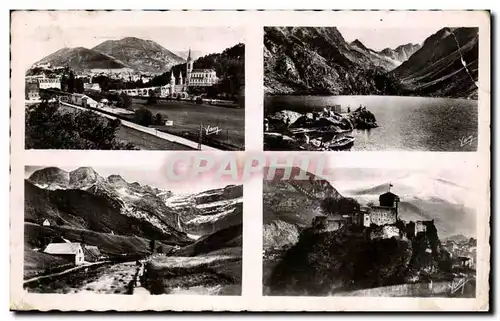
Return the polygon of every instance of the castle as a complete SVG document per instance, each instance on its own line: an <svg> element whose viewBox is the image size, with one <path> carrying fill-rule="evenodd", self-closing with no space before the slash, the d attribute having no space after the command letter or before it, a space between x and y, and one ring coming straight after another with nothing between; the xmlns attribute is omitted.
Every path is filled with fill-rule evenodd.
<svg viewBox="0 0 500 321"><path fill-rule="evenodd" d="M351 225L362 227L363 229L372 228L371 239L380 238L387 238L400 235L415 236L419 233L426 232L428 222L433 224L433 221L419 221L407 223L403 233L395 226L398 221L400 197L390 191L391 184L388 191L379 196L379 205L372 205L355 210L350 214L339 215L338 212L328 216L324 215L316 216L313 220L312 227L319 231L325 232L329 232L342 229Z"/></svg>

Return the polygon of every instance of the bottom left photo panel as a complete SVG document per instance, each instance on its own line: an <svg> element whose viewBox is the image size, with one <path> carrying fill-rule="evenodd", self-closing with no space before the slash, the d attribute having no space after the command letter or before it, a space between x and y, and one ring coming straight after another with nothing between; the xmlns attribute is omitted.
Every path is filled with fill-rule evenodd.
<svg viewBox="0 0 500 321"><path fill-rule="evenodd" d="M196 183L173 184L161 174L161 168L127 167L122 165L115 168L108 167L24 166L24 247L23 288L30 293L49 293L68 294L85 292L107 294L177 294L241 296L242 265L242 234L243 186L211 181Z"/></svg>

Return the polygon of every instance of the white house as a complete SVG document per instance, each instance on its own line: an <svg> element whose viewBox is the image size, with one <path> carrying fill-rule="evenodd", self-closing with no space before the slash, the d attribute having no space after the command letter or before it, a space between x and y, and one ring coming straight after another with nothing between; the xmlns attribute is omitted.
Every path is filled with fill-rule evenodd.
<svg viewBox="0 0 500 321"><path fill-rule="evenodd" d="M80 243L51 243L45 248L44 252L52 255L69 259L74 261L75 265L79 265L84 263L84 254L83 249Z"/></svg>

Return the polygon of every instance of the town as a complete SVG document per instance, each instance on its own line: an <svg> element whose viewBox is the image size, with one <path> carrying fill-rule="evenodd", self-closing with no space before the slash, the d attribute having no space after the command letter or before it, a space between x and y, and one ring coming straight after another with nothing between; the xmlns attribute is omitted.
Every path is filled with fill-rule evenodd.
<svg viewBox="0 0 500 321"><path fill-rule="evenodd" d="M96 119L121 120L115 131L116 142L109 148L116 149L203 150L240 150L244 148L244 44L239 44L220 53L194 59L190 48L185 62L173 65L168 69L169 62L165 61L165 69L169 71L156 73L126 68L105 69L99 68L79 68L69 64L57 65L44 61L35 64L27 71L25 85L25 94L27 113L33 111L35 107L43 103L58 104L64 110L78 114L90 110L95 114ZM50 146L41 146L31 142L42 139L27 136L27 148L63 148L55 142ZM236 66L228 71L222 70L229 65ZM97 141L95 149L103 149ZM78 149L79 144L75 143L74 149ZM210 131L204 129L209 127L215 129ZM218 73L216 69L221 69L223 73Z"/></svg>

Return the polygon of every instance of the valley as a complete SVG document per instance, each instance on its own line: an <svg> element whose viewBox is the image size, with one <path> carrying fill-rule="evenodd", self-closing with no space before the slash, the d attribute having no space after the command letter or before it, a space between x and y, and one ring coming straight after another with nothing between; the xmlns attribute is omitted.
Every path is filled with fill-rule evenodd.
<svg viewBox="0 0 500 321"><path fill-rule="evenodd" d="M69 171L54 167L47 167L35 171L28 176L25 182L25 231L24 280L43 278L25 284L29 291L49 293L70 293L82 291L90 291L98 293L115 293L132 294L138 281L149 292L156 292L150 288L161 283L162 273L176 273L180 280L174 284L166 283L164 292L175 291L223 286L232 288L231 293L237 293L241 284L242 186L229 186L186 195L177 196L171 191L134 182L130 184L119 175L101 176L94 168L84 167ZM80 252L71 252L79 248L83 249L81 263L79 259ZM142 271L134 265L141 261ZM159 262L166 262L170 262L166 268Z"/></svg>

